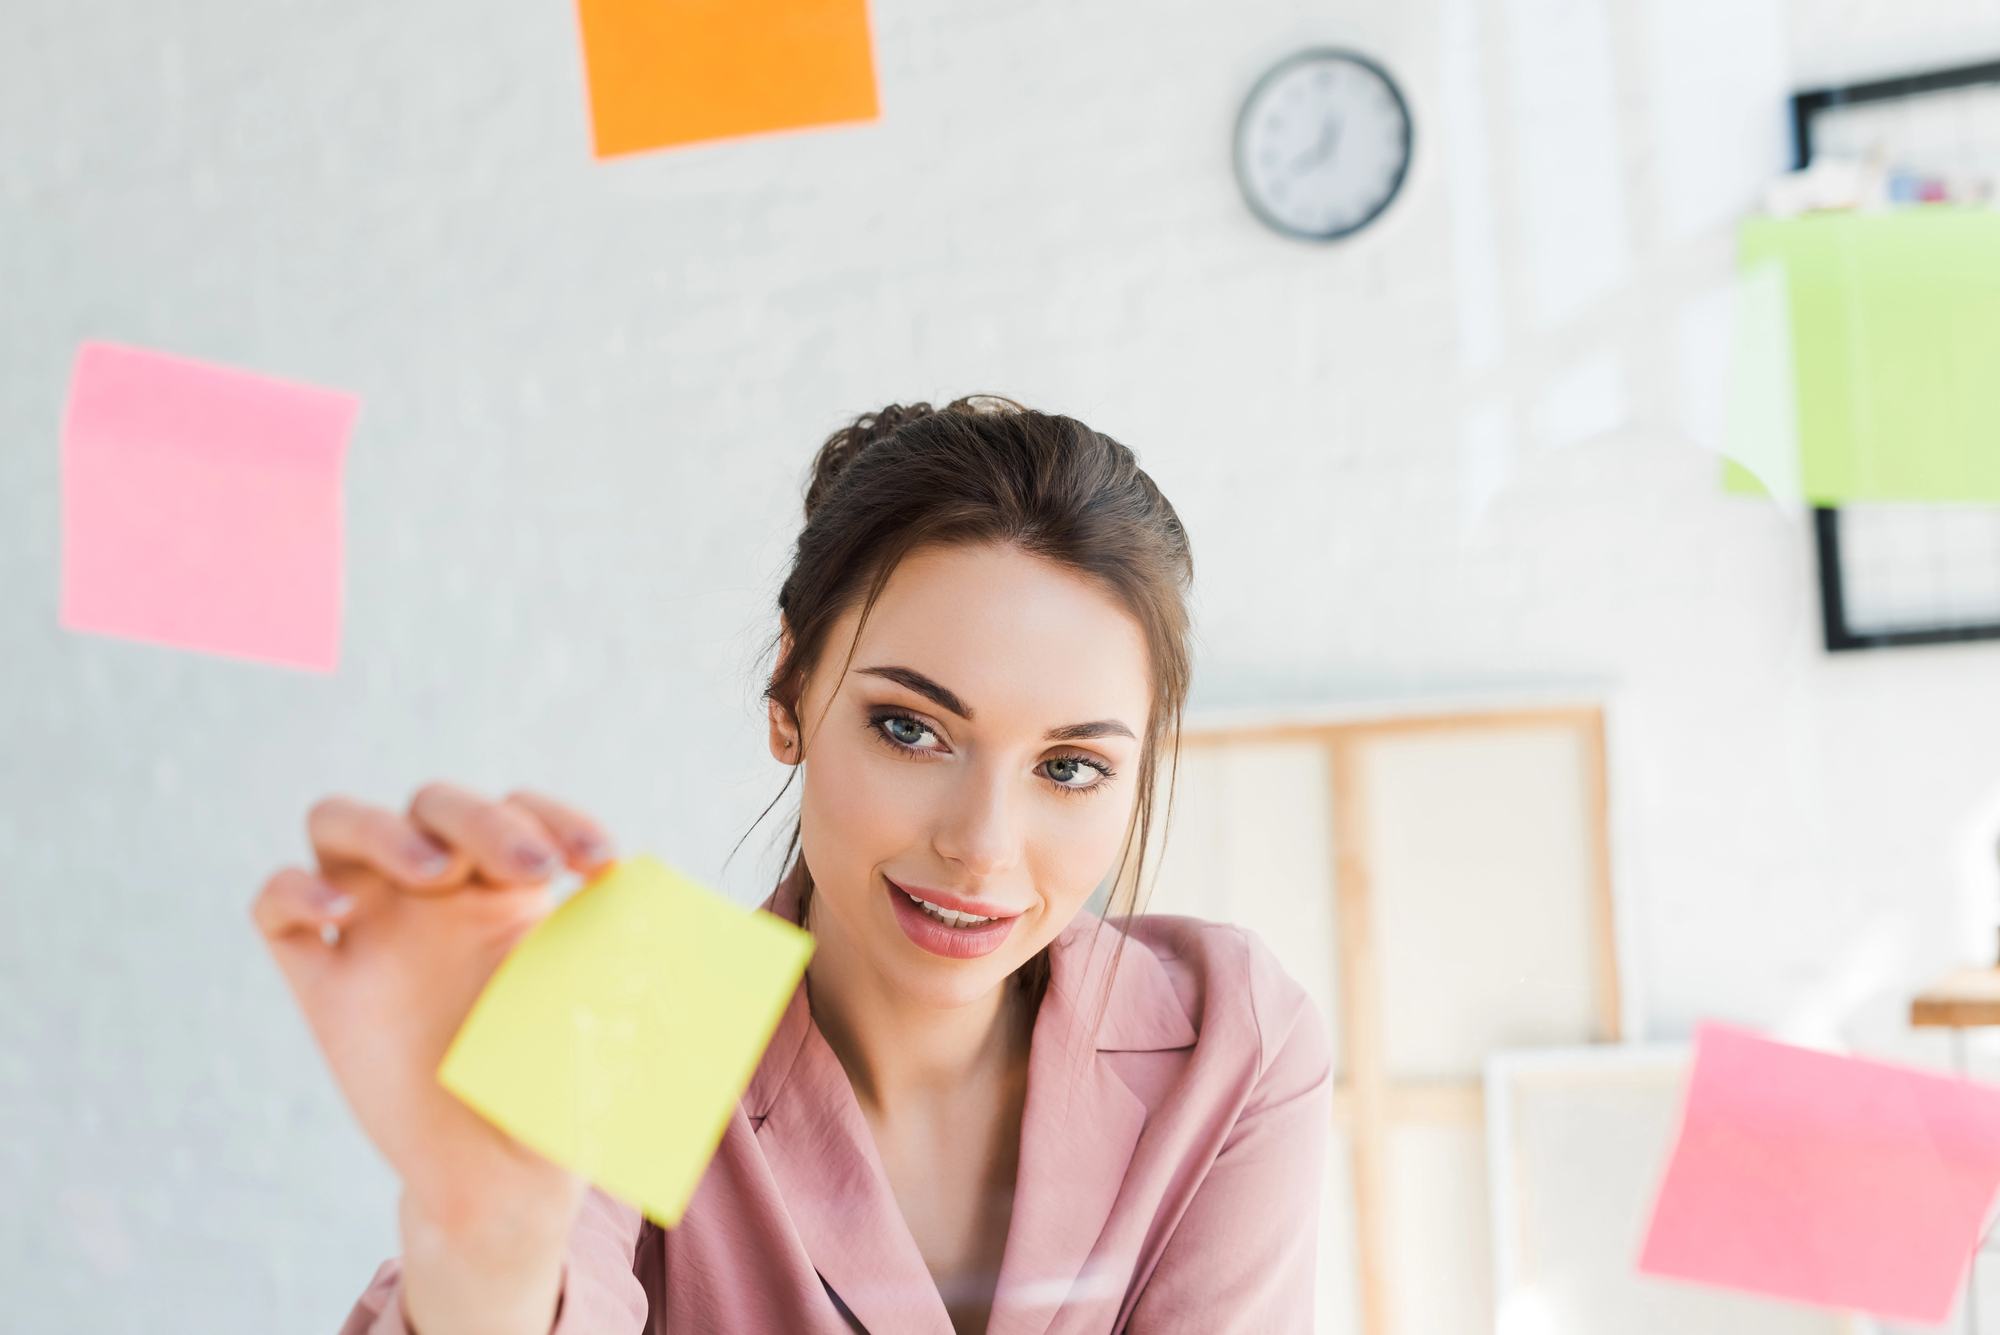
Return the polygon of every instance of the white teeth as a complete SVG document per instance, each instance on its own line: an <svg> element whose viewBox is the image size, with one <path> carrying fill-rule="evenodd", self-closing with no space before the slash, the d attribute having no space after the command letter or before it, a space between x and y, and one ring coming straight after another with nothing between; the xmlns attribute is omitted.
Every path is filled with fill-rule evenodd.
<svg viewBox="0 0 2000 1335"><path fill-rule="evenodd" d="M928 914L949 926L960 927L981 925L996 920L990 917L982 917L950 910L905 892L908 897Z"/></svg>

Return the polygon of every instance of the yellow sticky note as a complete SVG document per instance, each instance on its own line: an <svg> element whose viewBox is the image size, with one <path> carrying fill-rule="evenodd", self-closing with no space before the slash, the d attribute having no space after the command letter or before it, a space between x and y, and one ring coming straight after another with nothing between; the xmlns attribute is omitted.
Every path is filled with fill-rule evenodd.
<svg viewBox="0 0 2000 1335"><path fill-rule="evenodd" d="M667 1226L677 1224L794 991L813 948L811 935L767 913L747 913L650 857L623 860L588 884L520 942L496 972L470 1012L439 1069L440 1084L514 1138Z"/></svg>

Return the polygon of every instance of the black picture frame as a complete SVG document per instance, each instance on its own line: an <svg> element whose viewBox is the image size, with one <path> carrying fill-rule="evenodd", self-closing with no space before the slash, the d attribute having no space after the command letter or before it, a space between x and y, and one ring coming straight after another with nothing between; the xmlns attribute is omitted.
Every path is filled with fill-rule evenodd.
<svg viewBox="0 0 2000 1335"><path fill-rule="evenodd" d="M1816 507L1813 513L1824 646L1828 652L1837 652L2000 639L2000 623L1970 623L1891 631L1856 630L1848 621L1841 573L1840 510L1828 507Z"/></svg>
<svg viewBox="0 0 2000 1335"><path fill-rule="evenodd" d="M1814 529L1824 646L1829 653L1899 647L2000 639L2000 621L1883 632L1857 630L1848 621L1841 563L1840 511L1833 507L1814 507ZM1874 81L1802 91L1791 97L1792 169L1803 170L1812 162L1814 120L1829 108L1894 100L1917 95L1988 84L2000 84L2000 61L1990 61Z"/></svg>

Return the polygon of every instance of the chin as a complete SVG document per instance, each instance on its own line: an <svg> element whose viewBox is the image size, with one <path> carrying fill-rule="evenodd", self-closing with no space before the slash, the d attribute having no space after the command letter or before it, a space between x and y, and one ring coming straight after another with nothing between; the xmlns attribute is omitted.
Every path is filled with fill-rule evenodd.
<svg viewBox="0 0 2000 1335"><path fill-rule="evenodd" d="M989 995L1026 961L1004 964L989 960L953 962L921 962L911 968L907 960L898 960L890 978L896 990L916 1003L932 1009L951 1010L976 1003Z"/></svg>

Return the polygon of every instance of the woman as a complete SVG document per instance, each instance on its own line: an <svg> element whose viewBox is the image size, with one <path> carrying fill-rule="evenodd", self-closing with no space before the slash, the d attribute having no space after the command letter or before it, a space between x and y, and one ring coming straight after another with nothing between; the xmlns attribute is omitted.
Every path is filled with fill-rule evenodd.
<svg viewBox="0 0 2000 1335"><path fill-rule="evenodd" d="M309 819L318 871L282 870L264 887L255 914L361 1124L401 1177L402 1260L384 1266L345 1331L591 1335L679 1332L1278 1332L1310 1328L1315 1223L1329 1118L1330 1060L1319 1016L1260 944L1239 930L1168 917L1101 923L1083 905L1108 875L1129 910L1152 820L1155 771L1175 753L1188 676L1189 553L1177 516L1126 448L1073 420L980 399L883 409L833 436L818 453L793 564L779 597L780 637L768 694L771 751L801 782L795 861L766 907L815 933L817 952L680 1226L667 1233L511 1141L436 1085L435 1067L476 995L508 948L546 912L544 884L562 864L587 873L612 858L610 839L588 818L532 793L492 802L443 784L421 790L405 815L331 798Z"/></svg>

